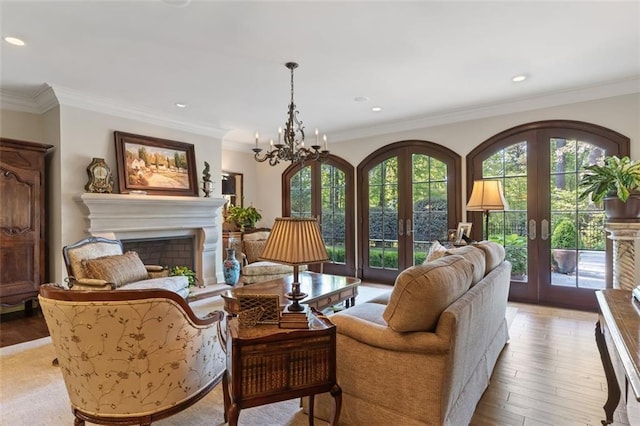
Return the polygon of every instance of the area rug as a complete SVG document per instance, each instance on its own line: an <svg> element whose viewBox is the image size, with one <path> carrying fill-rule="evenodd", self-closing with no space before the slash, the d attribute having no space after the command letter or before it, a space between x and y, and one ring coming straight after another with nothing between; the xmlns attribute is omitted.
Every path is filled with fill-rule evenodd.
<svg viewBox="0 0 640 426"><path fill-rule="evenodd" d="M10 346L0 349L0 426L67 426L73 424L73 418L67 393L59 369L51 364L55 356L50 337ZM245 425L278 425L301 426L308 424L308 418L301 410L297 399L241 410L238 424ZM204 398L189 408L173 416L153 423L159 425L193 426L204 425L224 425L222 385L220 384ZM199 316L215 310L222 310L223 300L218 296L213 298L200 300L192 303L192 308ZM384 291L389 290L389 286L374 286L360 286L357 302L362 302L368 300ZM316 420L316 424L323 426L328 423Z"/></svg>

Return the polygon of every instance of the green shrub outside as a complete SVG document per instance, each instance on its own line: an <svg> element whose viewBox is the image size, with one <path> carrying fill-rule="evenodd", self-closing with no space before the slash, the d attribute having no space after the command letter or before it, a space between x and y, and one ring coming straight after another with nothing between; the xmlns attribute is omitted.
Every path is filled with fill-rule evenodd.
<svg viewBox="0 0 640 426"><path fill-rule="evenodd" d="M559 249L577 249L577 230L573 220L565 219L559 222L554 229L551 240L552 248Z"/></svg>

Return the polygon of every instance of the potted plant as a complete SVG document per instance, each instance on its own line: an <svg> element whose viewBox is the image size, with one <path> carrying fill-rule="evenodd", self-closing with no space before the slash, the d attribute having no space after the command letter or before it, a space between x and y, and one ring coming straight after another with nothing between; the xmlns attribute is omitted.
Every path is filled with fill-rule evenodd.
<svg viewBox="0 0 640 426"><path fill-rule="evenodd" d="M604 159L603 165L591 165L584 168L588 171L581 177L580 184L583 189L578 198L583 199L589 197L595 203L604 202L605 215L608 220L640 221L640 163L625 157L609 156Z"/></svg>
<svg viewBox="0 0 640 426"><path fill-rule="evenodd" d="M555 226L551 239L551 244L553 251L553 262L556 272L564 274L569 274L575 272L577 264L577 230L573 221L568 219L563 219Z"/></svg>
<svg viewBox="0 0 640 426"><path fill-rule="evenodd" d="M192 287L196 285L198 280L195 272L189 268L185 266L174 266L170 271L170 276L186 276L189 283L189 287Z"/></svg>
<svg viewBox="0 0 640 426"><path fill-rule="evenodd" d="M255 227L256 222L260 220L262 217L260 213L254 206L250 206L246 208L241 207L232 205L228 209L227 213L226 220L234 224L243 232L246 227L252 228Z"/></svg>

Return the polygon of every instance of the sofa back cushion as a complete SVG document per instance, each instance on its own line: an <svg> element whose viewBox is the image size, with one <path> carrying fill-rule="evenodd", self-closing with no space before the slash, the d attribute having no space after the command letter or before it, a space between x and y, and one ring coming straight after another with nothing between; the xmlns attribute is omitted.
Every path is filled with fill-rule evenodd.
<svg viewBox="0 0 640 426"><path fill-rule="evenodd" d="M147 279L148 275L145 267L143 263L136 252L130 251L120 255L107 256L93 259L86 259L82 261L83 266L87 277L95 279L101 279L113 284L117 287L134 282Z"/></svg>
<svg viewBox="0 0 640 426"><path fill-rule="evenodd" d="M469 289L473 275L473 265L461 256L450 255L426 264L413 266L403 271L398 275L383 316L389 327L398 332L423 331L431 331L435 330L440 315L450 304L456 300Z"/></svg>
<svg viewBox="0 0 640 426"><path fill-rule="evenodd" d="M244 234L243 239L242 245L243 249L243 253L245 254L247 263L253 263L258 261L266 245L267 240L270 234L270 231L256 231L258 232L248 233Z"/></svg>
<svg viewBox="0 0 640 426"><path fill-rule="evenodd" d="M505 259L505 250L503 246L494 242L489 241L485 241L477 244L474 246L476 247L484 252L485 256L485 261L486 269L485 274L487 274L501 264Z"/></svg>
<svg viewBox="0 0 640 426"><path fill-rule="evenodd" d="M483 251L475 247L475 245L458 247L446 250L446 255L460 255L473 264L474 268L471 286L473 286L479 282L485 275L485 255Z"/></svg>

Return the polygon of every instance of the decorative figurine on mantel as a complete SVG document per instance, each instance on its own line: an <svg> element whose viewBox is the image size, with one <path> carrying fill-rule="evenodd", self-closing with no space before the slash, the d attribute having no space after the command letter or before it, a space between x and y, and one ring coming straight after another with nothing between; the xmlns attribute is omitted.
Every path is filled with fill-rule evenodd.
<svg viewBox="0 0 640 426"><path fill-rule="evenodd" d="M112 193L114 183L111 171L104 160L101 158L93 158L91 163L87 167L88 181L85 186L85 190L92 193Z"/></svg>
<svg viewBox="0 0 640 426"><path fill-rule="evenodd" d="M212 192L213 184L211 180L211 175L209 171L210 169L209 163L205 161L205 163L204 161L205 167L203 171L203 187L202 189L204 193L204 197L210 197L210 193Z"/></svg>

